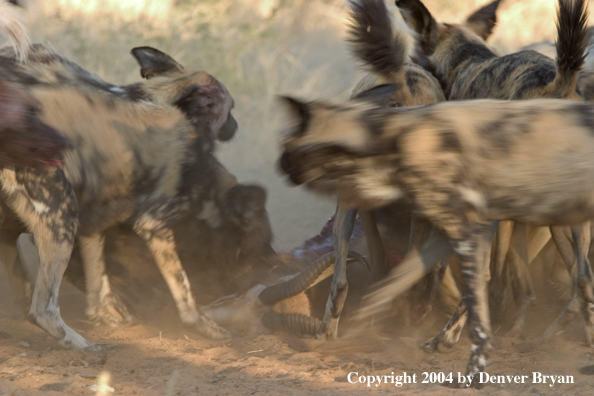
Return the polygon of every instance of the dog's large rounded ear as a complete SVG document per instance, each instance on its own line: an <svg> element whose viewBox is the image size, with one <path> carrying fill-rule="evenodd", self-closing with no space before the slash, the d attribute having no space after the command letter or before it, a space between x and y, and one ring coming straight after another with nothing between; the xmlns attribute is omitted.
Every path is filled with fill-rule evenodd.
<svg viewBox="0 0 594 396"><path fill-rule="evenodd" d="M359 93L351 99L355 100L371 102L379 106L387 107L390 102L393 95L397 90L402 89L402 83L394 83L392 84L384 84L376 86L372 88Z"/></svg>
<svg viewBox="0 0 594 396"><path fill-rule="evenodd" d="M308 104L297 99L291 97L285 96L279 96L279 99L286 109L289 117L289 125L291 125L291 133L297 132L299 133L304 132L306 128L311 116L310 110Z"/></svg>
<svg viewBox="0 0 594 396"><path fill-rule="evenodd" d="M297 116L302 119L308 119L310 114L309 109L307 103L301 101L291 97L285 96L279 96L280 101L284 104L287 110L293 115Z"/></svg>
<svg viewBox="0 0 594 396"><path fill-rule="evenodd" d="M408 26L420 36L420 40L421 46L425 52L432 52L434 47L437 43L437 36L438 30L437 23L423 3L418 0L396 0L395 5L398 7L403 19Z"/></svg>
<svg viewBox="0 0 594 396"><path fill-rule="evenodd" d="M492 33L493 29L496 24L496 12L501 1L502 0L495 0L476 11L466 19L466 26L478 35L485 41Z"/></svg>
<svg viewBox="0 0 594 396"><path fill-rule="evenodd" d="M170 56L154 48L146 46L148 47L137 47L132 49L131 53L141 67L140 73L143 78L148 79L158 76L163 75L182 72L185 68Z"/></svg>

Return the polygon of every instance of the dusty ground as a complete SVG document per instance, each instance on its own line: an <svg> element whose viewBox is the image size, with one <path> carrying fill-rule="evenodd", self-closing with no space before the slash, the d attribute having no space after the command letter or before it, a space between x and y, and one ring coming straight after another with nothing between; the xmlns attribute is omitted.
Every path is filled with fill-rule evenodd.
<svg viewBox="0 0 594 396"><path fill-rule="evenodd" d="M182 327L173 309L155 316L149 323L116 330L94 328L84 322L84 295L67 284L63 285L60 304L65 321L91 341L115 346L110 351L95 353L59 349L55 341L39 329L25 321L22 314L16 307L0 272L0 395L92 395L99 374L105 371L111 374L111 383L116 395L250 395L364 394L370 392L405 395L414 394L449 395L459 392L436 384L423 384L423 372L446 373L464 371L470 344L465 336L451 352L428 356L417 347L446 320L444 314L429 319L421 329L401 328L388 333L376 334L367 339L341 340L330 342L299 339L291 336L247 335L221 342L203 339L190 329ZM497 347L491 356L488 372L492 375L529 375L526 384L489 385L480 391L466 390L467 394L502 395L554 395L558 394L581 395L592 394L594 370L590 367L589 374L580 374L580 369L594 364L594 351L583 346L579 339L579 330L545 344L511 338L496 337ZM347 377L351 371L364 375L416 374L416 382L395 389L393 384L383 384L379 387L348 383ZM573 375L574 384L530 384L533 370L548 375ZM533 311L528 323L542 322L537 307Z"/></svg>

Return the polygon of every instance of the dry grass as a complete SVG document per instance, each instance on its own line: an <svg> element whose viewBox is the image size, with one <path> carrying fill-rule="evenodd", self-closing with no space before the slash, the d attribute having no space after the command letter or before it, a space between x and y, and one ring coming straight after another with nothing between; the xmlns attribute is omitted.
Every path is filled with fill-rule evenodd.
<svg viewBox="0 0 594 396"><path fill-rule="evenodd" d="M275 170L280 119L275 94L289 94L306 98L331 97L346 98L360 76L342 39L346 8L341 0L60 0L46 0L32 10L29 25L36 40L47 42L88 69L115 83L130 83L140 78L137 66L128 52L134 46L151 45L170 54L187 66L208 71L224 82L236 99L236 116L241 126L235 141L220 148L219 157L241 181L263 184L269 189L269 210L279 248L291 248L316 233L333 211L333 203L287 186ZM509 52L529 43L555 39L554 19L556 0L507 0L502 3L497 30L490 42L501 53ZM487 2L483 0L426 0L425 5L442 21L459 21L471 10Z"/></svg>

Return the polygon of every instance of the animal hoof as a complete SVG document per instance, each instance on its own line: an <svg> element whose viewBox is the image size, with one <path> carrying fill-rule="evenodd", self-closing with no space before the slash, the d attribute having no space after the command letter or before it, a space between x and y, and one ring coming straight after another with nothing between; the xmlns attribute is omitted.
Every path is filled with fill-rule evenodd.
<svg viewBox="0 0 594 396"><path fill-rule="evenodd" d="M220 340L227 339L231 338L231 333L218 325L213 321L209 319L204 316L200 316L197 324L196 322L196 328L199 333L203 336L210 339L216 340Z"/></svg>
<svg viewBox="0 0 594 396"><path fill-rule="evenodd" d="M115 294L111 293L104 298L95 313L89 314L90 319L96 324L111 327L125 327L133 325L136 323L134 316L130 313L126 304Z"/></svg>

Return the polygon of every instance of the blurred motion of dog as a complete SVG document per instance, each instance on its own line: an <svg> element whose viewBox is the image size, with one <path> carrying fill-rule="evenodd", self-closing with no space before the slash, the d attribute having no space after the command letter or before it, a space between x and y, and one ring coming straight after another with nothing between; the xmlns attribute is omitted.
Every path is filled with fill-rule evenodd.
<svg viewBox="0 0 594 396"><path fill-rule="evenodd" d="M293 181L320 193L335 194L347 205L374 207L388 203L400 197L412 202L418 211L446 234L460 258L469 317L469 330L473 347L467 373L472 374L484 370L490 331L488 310L485 304L486 280L484 264L489 220L512 219L538 225L580 223L594 216L591 176L594 166L590 153L594 146L592 135L592 105L551 99L501 102L490 100L449 102L409 109L385 109L367 100L371 94L386 95L386 87L380 87L343 105L325 102L304 103L288 97L287 103L293 117L283 141L283 169ZM583 306L589 310L594 306L591 272L586 258L579 258L578 277ZM500 138L492 139L493 130L497 128ZM545 161L536 161L534 153ZM372 310L361 314L365 316L373 314Z"/></svg>
<svg viewBox="0 0 594 396"><path fill-rule="evenodd" d="M588 40L586 3L581 0L563 0L559 1L557 53L556 62L533 51L523 51L500 57L496 56L484 43L484 32L492 30L496 20L495 13L500 1L493 1L471 16L461 25L440 24L432 16L424 5L418 0L398 0L397 5L401 10L404 20L420 35L417 47L417 57L426 61L427 65L436 73L450 100L484 98L506 99L557 98L583 100L576 86L578 74L583 64ZM451 321L447 324L445 329L426 345L427 350L435 350L440 343L450 345L456 342L466 317L462 304ZM518 306L518 312L514 329L518 333L522 332L525 319L525 311L534 294L523 290L520 294L526 296ZM551 231L559 250L570 250L571 246L565 235L563 228L553 227ZM506 223L499 231L498 244L509 247L513 227ZM586 232L587 224L579 228L574 228L574 242L585 239L579 236ZM594 333L594 317L587 316L587 334ZM588 248L581 241L577 248L581 250L579 257L587 255ZM525 275L518 269L514 275L518 279ZM592 343L590 334L587 343ZM499 257L505 260L505 253Z"/></svg>

